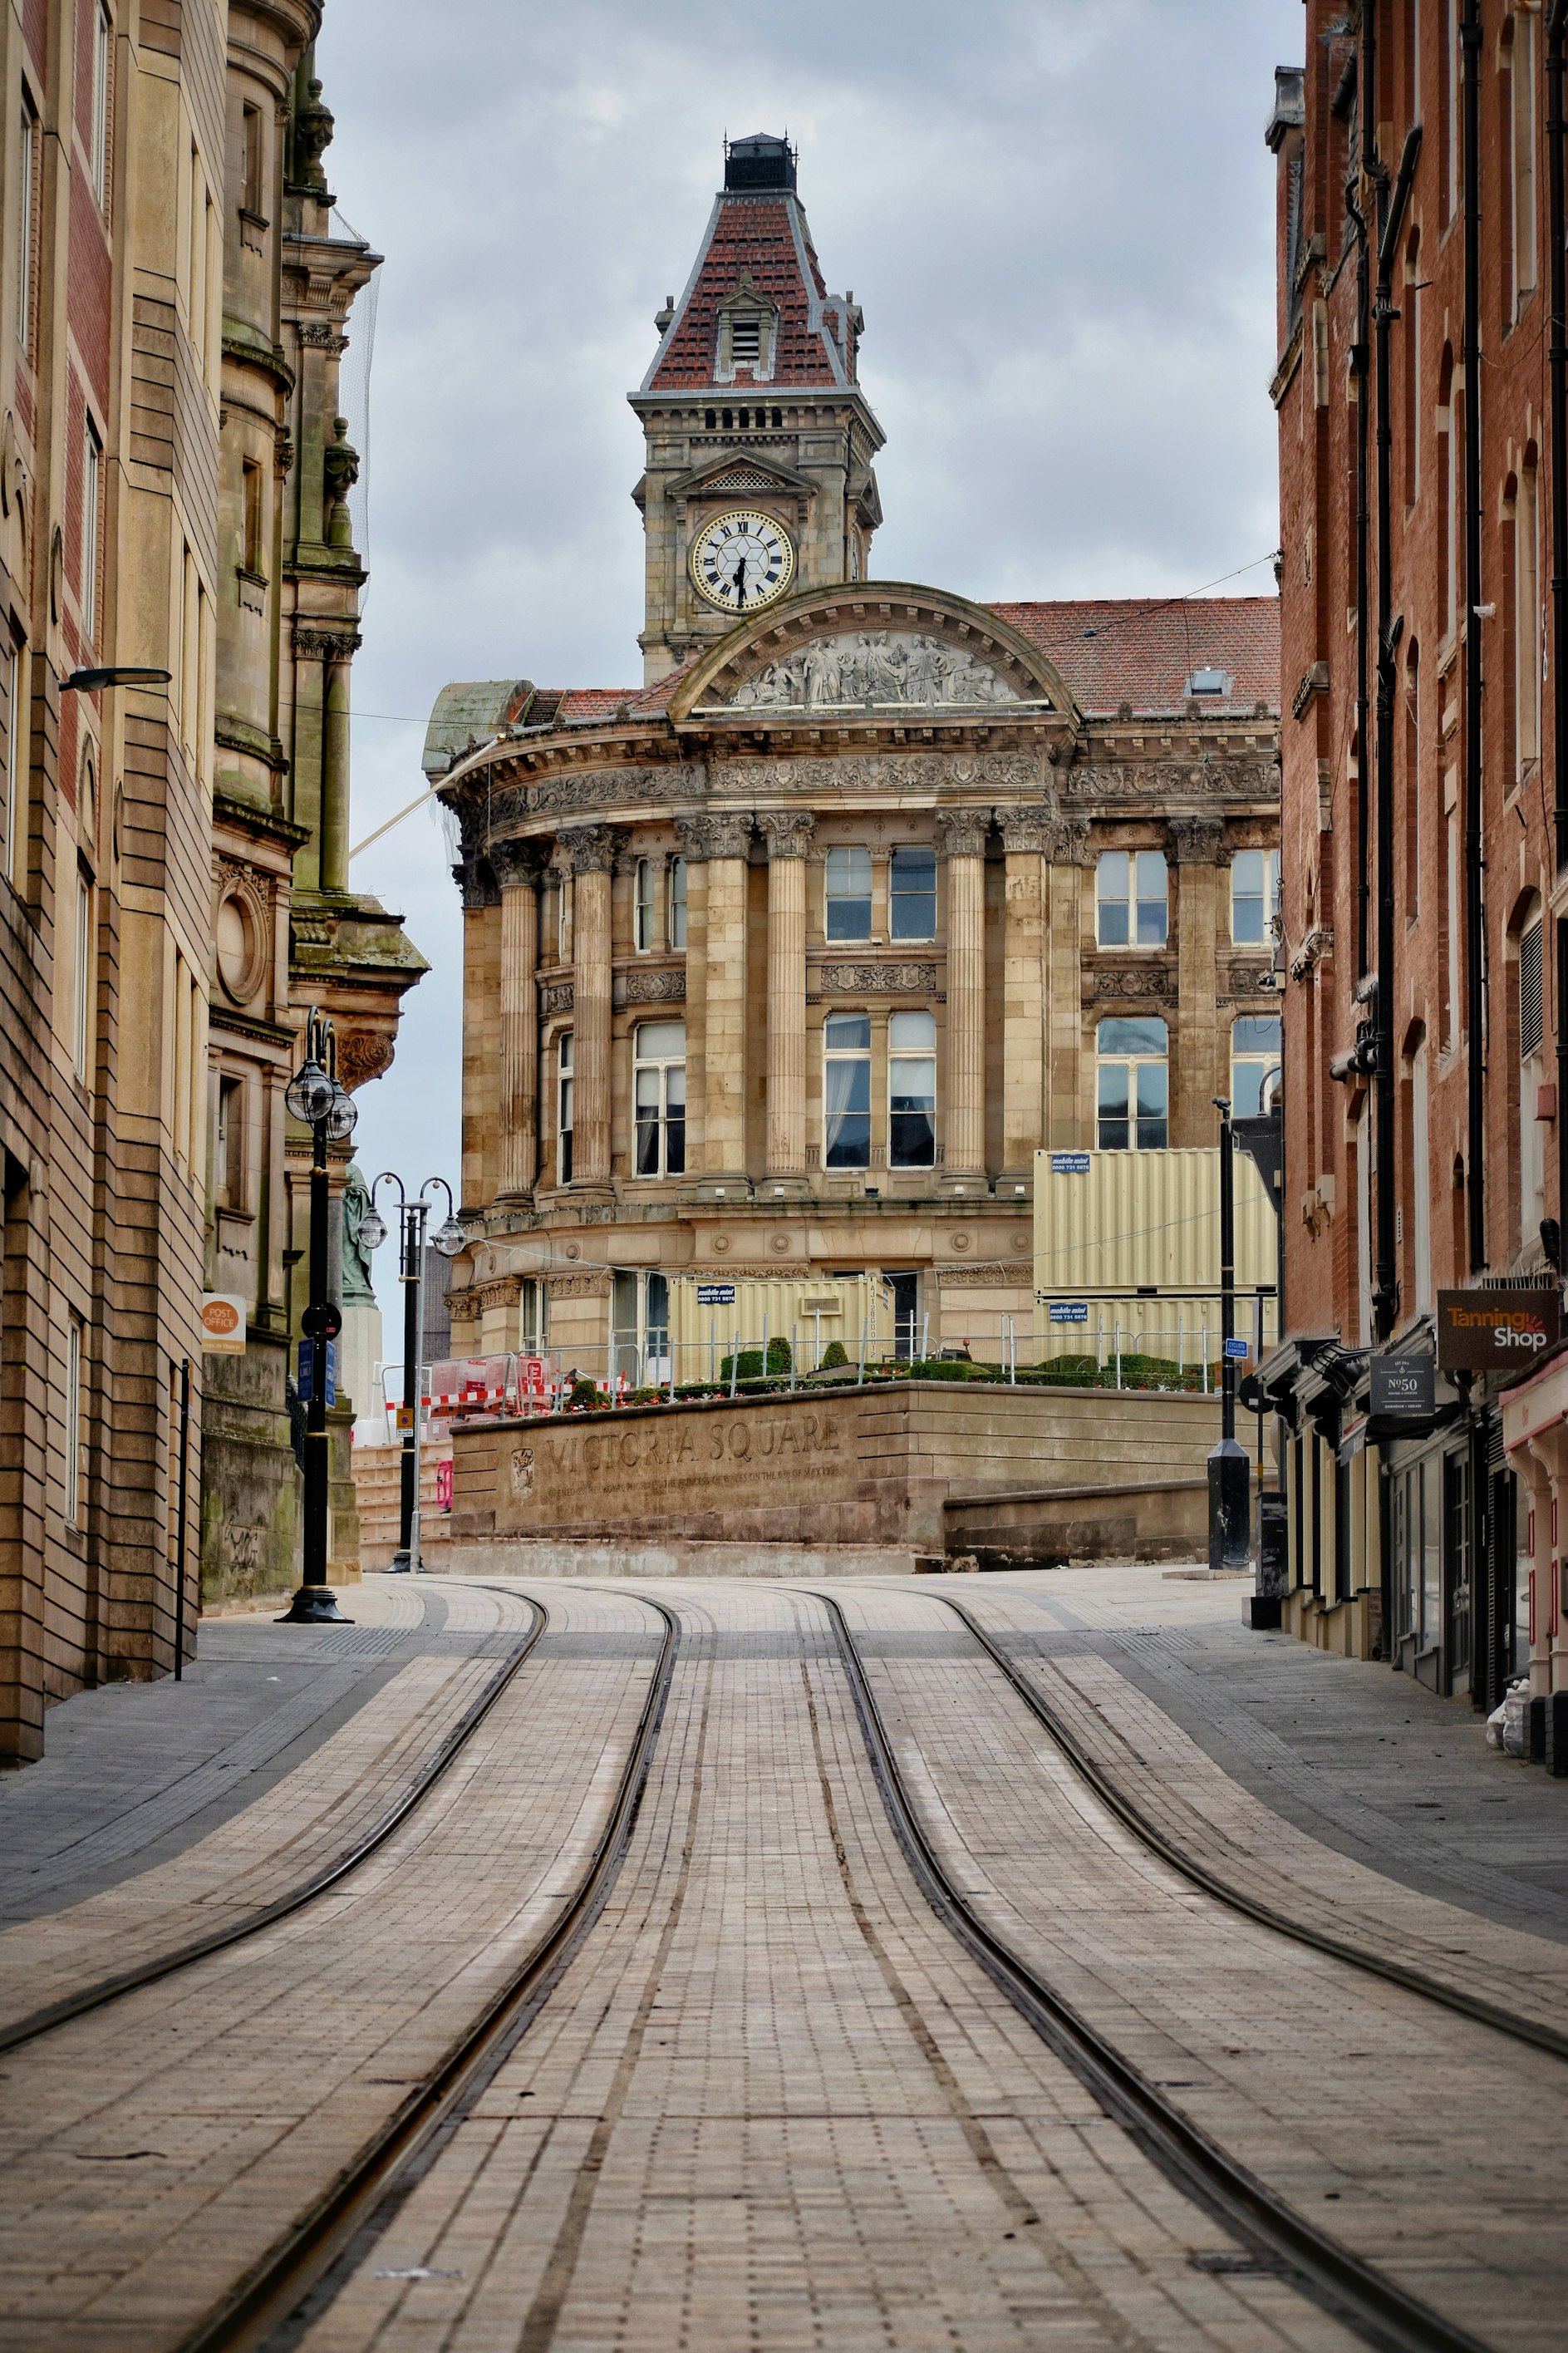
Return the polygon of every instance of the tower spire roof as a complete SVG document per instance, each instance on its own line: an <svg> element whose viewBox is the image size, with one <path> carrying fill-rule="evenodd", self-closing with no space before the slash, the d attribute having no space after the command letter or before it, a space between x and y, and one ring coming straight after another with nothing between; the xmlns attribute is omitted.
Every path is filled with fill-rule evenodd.
<svg viewBox="0 0 1568 2353"><path fill-rule="evenodd" d="M755 387L847 391L856 387L861 313L852 296L829 293L795 185L795 158L786 138L755 132L726 144L724 186L717 195L691 277L675 307L640 392L652 395L710 390L731 396ZM749 358L754 338L721 332L726 313L763 320L755 361Z"/></svg>

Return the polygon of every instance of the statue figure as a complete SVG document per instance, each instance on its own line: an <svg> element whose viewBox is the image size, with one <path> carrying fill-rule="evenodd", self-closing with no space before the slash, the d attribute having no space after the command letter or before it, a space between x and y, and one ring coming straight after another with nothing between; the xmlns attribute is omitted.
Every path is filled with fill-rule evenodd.
<svg viewBox="0 0 1568 2353"><path fill-rule="evenodd" d="M343 1306L375 1303L369 1250L361 1240L362 1222L372 1200L363 1173L356 1162L350 1164L342 1201L342 1298Z"/></svg>

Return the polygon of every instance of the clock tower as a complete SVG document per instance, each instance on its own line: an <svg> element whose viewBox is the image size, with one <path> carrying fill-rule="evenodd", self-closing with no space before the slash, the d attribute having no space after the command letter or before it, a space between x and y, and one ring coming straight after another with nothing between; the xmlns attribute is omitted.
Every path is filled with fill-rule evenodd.
<svg viewBox="0 0 1568 2353"><path fill-rule="evenodd" d="M784 138L761 133L725 144L724 179L684 294L668 299L656 320L661 341L646 379L629 399L645 429L646 469L634 494L644 515L646 540L645 682L662 678L741 620L793 592L868 576L870 540L881 516L872 462L885 438L857 379L862 312L851 295L827 292L796 190L796 154Z"/></svg>

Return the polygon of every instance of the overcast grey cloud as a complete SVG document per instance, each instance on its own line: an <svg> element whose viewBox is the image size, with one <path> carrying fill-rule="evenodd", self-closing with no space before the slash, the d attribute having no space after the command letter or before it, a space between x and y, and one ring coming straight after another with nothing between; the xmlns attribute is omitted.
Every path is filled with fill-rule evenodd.
<svg viewBox="0 0 1568 2353"><path fill-rule="evenodd" d="M877 571L986 598L1177 593L1270 552L1278 535L1273 420L1265 388L1274 362L1273 164L1262 142L1276 63L1300 60L1301 0L804 0L770 11L705 0L584 0L546 7L527 0L329 0L318 65L339 124L326 164L342 211L381 252L367 467L371 585L355 676L355 839L419 789L420 723L447 679L527 676L549 685L638 682L640 433L625 400L651 359L657 307L686 280L720 176L722 135L786 129L800 147L799 185L828 282L865 306L862 381L887 432ZM408 1000L394 1071L362 1093L361 1157L370 1168L458 1175L461 932L439 831L422 812L353 862L353 881L397 907L435 969ZM1266 566L1227 585L1247 593L1272 588Z"/></svg>

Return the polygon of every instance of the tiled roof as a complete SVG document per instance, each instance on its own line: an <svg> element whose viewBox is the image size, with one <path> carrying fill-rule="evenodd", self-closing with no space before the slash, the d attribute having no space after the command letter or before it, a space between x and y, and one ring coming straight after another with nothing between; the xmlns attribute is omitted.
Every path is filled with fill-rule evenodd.
<svg viewBox="0 0 1568 2353"><path fill-rule="evenodd" d="M1277 716L1280 699L1279 606L1274 596L1144 600L1105 599L994 604L989 607L1047 656L1087 716L1114 716L1124 703L1139 715L1180 715L1193 701L1202 709L1227 716L1250 715L1260 703ZM1224 674L1225 691L1194 695L1189 681L1204 670Z"/></svg>
<svg viewBox="0 0 1568 2353"><path fill-rule="evenodd" d="M847 382L844 368L819 321L826 290L803 212L794 194L749 195L725 192L717 200L699 263L645 387L655 392L708 388L732 397L752 389L749 373L729 385L717 385L718 306L737 286L743 272L776 307L779 314L773 372L760 390L775 394L781 387L840 387Z"/></svg>

